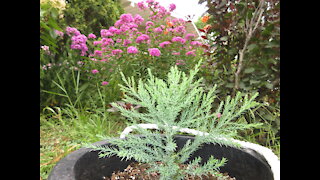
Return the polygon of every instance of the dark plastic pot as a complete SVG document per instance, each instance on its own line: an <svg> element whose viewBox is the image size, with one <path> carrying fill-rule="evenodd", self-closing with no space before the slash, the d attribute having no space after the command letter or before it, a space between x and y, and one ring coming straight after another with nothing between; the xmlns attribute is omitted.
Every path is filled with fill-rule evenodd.
<svg viewBox="0 0 320 180"><path fill-rule="evenodd" d="M57 163L49 176L48 180L103 180L103 177L111 177L112 172L125 169L132 161L121 161L118 157L102 158L98 158L98 151L91 151L87 148L82 148L73 152ZM273 174L270 167L264 157L252 150L235 148L210 144L204 144L200 149L196 151L190 159L191 160L195 157L200 156L205 162L212 155L216 158L220 159L224 157L228 160L226 165L219 170L222 172L227 172L230 176L234 177L238 180L273 180ZM190 136L180 136L181 135L175 137L179 148L183 147L188 139L194 139ZM108 145L108 141L101 141L93 144L97 145Z"/></svg>

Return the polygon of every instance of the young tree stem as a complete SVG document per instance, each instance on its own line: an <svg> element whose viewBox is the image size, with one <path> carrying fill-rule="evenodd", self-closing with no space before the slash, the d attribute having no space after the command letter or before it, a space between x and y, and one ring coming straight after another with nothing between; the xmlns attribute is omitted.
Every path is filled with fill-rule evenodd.
<svg viewBox="0 0 320 180"><path fill-rule="evenodd" d="M240 79L240 75L242 71L243 67L245 53L249 42L252 37L252 36L257 29L260 23L264 9L264 4L265 4L264 0L261 0L251 19L246 19L245 31L246 37L245 42L242 49L239 50L239 63L237 67L237 71L235 73L235 79L234 90L233 94L239 89Z"/></svg>

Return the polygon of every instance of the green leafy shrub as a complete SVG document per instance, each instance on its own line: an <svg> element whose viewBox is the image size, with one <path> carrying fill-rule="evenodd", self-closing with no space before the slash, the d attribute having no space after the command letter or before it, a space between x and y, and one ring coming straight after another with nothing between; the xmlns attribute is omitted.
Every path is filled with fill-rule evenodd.
<svg viewBox="0 0 320 180"><path fill-rule="evenodd" d="M66 0L67 3L66 8L63 13L64 13L64 17L65 23L80 30L82 32L88 34L90 33L99 34L101 29L111 27L114 23L124 11L120 4L119 0Z"/></svg>
<svg viewBox="0 0 320 180"><path fill-rule="evenodd" d="M178 70L177 66L171 68L166 80L156 78L148 68L149 77L144 83L141 78L136 85L134 77L126 78L122 74L125 85L121 85L121 90L125 93L123 101L127 103L136 104L141 106L143 113L133 108L129 109L121 106L116 103L111 104L120 110L121 114L129 120L131 125L135 126L140 123L156 124L159 131L155 132L136 126L137 133L142 135L142 138L132 134L127 135L126 139L112 138L108 138L108 142L116 146L88 146L100 151L100 157L116 155L123 159L133 159L143 163L148 163L151 165L150 172L159 172L162 180L173 179L182 179L187 174L200 176L209 173L215 174L219 168L227 162L225 158L220 160L216 159L212 156L207 162L201 165L201 158L197 157L186 165L189 167L185 170L180 170L178 164L187 162L188 158L204 143L217 143L221 145L225 145L238 147L238 145L229 139L235 136L237 131L257 126L257 124L244 124L236 123L232 121L246 111L258 105L254 100L258 94L255 94L249 98L247 95L243 97L239 91L235 98L227 97L226 101L222 102L216 110L212 113L212 104L215 98L215 87L206 93L200 84L203 79L194 80L196 74L199 70L200 63L198 63L194 70L191 70L189 76L183 72ZM174 137L183 128L194 128L205 130L206 134L200 135L196 135L194 141L188 140L182 149L178 150ZM159 160L164 164L159 166Z"/></svg>
<svg viewBox="0 0 320 180"><path fill-rule="evenodd" d="M264 105L254 111L256 119L250 119L257 122L263 122L266 124L265 128L259 129L260 133L256 132L259 136L256 140L261 144L269 144L267 136L271 130L274 138L279 139L280 123L280 0L263 0L259 1L255 0L243 1L221 0L209 1L199 0L199 3L207 2L207 15L198 20L197 25L203 36L205 41L208 42L210 49L207 55L207 69L202 74L209 85L212 81L220 87L217 89L221 97L230 94L234 95L237 90L245 92L259 92L258 102L264 102Z"/></svg>

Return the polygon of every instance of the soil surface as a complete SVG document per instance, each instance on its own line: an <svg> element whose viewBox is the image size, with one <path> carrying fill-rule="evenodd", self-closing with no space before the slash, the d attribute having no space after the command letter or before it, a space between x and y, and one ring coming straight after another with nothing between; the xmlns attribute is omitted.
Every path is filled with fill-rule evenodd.
<svg viewBox="0 0 320 180"><path fill-rule="evenodd" d="M151 173L149 174L145 171L149 168L149 164L139 163L132 163L122 172L114 172L111 177L106 177L103 179L108 180L157 180L161 179L159 173ZM201 176L203 177L187 175L184 179L185 180L236 180L235 178L231 177L226 173L219 173L223 176L218 178L218 177L211 174L208 174L208 176ZM180 166L181 170L182 169L186 168L186 165L182 164Z"/></svg>

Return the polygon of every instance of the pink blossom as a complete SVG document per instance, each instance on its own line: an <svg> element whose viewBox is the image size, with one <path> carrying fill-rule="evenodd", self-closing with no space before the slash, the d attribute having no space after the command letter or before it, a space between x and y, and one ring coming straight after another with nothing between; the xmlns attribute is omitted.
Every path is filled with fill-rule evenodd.
<svg viewBox="0 0 320 180"><path fill-rule="evenodd" d="M201 46L203 44L201 42L197 41L193 41L189 43L192 45L197 46Z"/></svg>
<svg viewBox="0 0 320 180"><path fill-rule="evenodd" d="M117 20L114 25L114 26L119 27L123 24L125 23L121 20Z"/></svg>
<svg viewBox="0 0 320 180"><path fill-rule="evenodd" d="M114 49L116 50L112 50L112 54L115 55L119 54L123 52L121 49Z"/></svg>
<svg viewBox="0 0 320 180"><path fill-rule="evenodd" d="M93 74L96 74L100 72L96 69L94 69L90 72Z"/></svg>
<svg viewBox="0 0 320 180"><path fill-rule="evenodd" d="M129 46L127 49L127 53L131 53L134 54L138 53L138 49L137 48L133 46Z"/></svg>
<svg viewBox="0 0 320 180"><path fill-rule="evenodd" d="M134 31L138 31L138 29L137 28L133 28L130 30Z"/></svg>
<svg viewBox="0 0 320 180"><path fill-rule="evenodd" d="M56 34L61 37L63 37L64 33L60 31L56 30L54 31L55 33Z"/></svg>
<svg viewBox="0 0 320 180"><path fill-rule="evenodd" d="M120 29L121 32L125 32L129 30L131 28L127 25L129 24L125 24L121 25L119 29Z"/></svg>
<svg viewBox="0 0 320 180"><path fill-rule="evenodd" d="M102 44L102 41L94 41L93 43L95 46L99 44Z"/></svg>
<svg viewBox="0 0 320 180"><path fill-rule="evenodd" d="M162 48L163 48L168 45L172 43L168 41L165 41L161 43L158 45Z"/></svg>
<svg viewBox="0 0 320 180"><path fill-rule="evenodd" d="M105 29L103 29L100 31L101 37L113 36L113 33L112 33Z"/></svg>
<svg viewBox="0 0 320 180"><path fill-rule="evenodd" d="M138 38L137 36L136 42L139 43L144 42L142 41L147 41L151 38L147 35L145 34L140 35Z"/></svg>
<svg viewBox="0 0 320 180"><path fill-rule="evenodd" d="M123 14L120 16L120 20L125 23L130 23L134 21L134 19L131 14Z"/></svg>
<svg viewBox="0 0 320 180"><path fill-rule="evenodd" d="M124 46L128 46L127 45L132 43L132 41L127 39L125 39L123 43Z"/></svg>
<svg viewBox="0 0 320 180"><path fill-rule="evenodd" d="M121 43L122 42L122 38L121 40L120 38L116 40L116 43Z"/></svg>
<svg viewBox="0 0 320 180"><path fill-rule="evenodd" d="M176 9L176 5L172 3L172 4L169 5L169 11L171 12Z"/></svg>
<svg viewBox="0 0 320 180"><path fill-rule="evenodd" d="M49 46L44 45L40 47L42 48L40 49L43 49L45 51L49 51Z"/></svg>
<svg viewBox="0 0 320 180"><path fill-rule="evenodd" d="M94 52L94 56L98 56L101 57L102 55L102 51L96 50Z"/></svg>
<svg viewBox="0 0 320 180"><path fill-rule="evenodd" d="M216 116L218 118L222 117L221 116L221 113L217 113Z"/></svg>
<svg viewBox="0 0 320 180"><path fill-rule="evenodd" d="M161 54L160 50L157 48L149 48L148 50L150 55L153 56L160 56Z"/></svg>
<svg viewBox="0 0 320 180"><path fill-rule="evenodd" d="M153 31L157 33L161 33L163 31L161 27L156 27L158 28L154 28Z"/></svg>
<svg viewBox="0 0 320 180"><path fill-rule="evenodd" d="M81 61L78 61L77 64L79 65L83 65L85 63Z"/></svg>
<svg viewBox="0 0 320 180"><path fill-rule="evenodd" d="M172 55L180 55L180 52L172 52Z"/></svg>
<svg viewBox="0 0 320 180"><path fill-rule="evenodd" d="M91 32L88 36L88 38L95 39L97 37L92 33Z"/></svg>
<svg viewBox="0 0 320 180"><path fill-rule="evenodd" d="M72 36L71 41L72 39L73 43L77 44L86 43L87 37L85 35L81 34L79 35Z"/></svg>
<svg viewBox="0 0 320 180"><path fill-rule="evenodd" d="M177 60L176 63L176 65L185 65L185 64L184 60Z"/></svg>
<svg viewBox="0 0 320 180"><path fill-rule="evenodd" d="M67 35L71 36L72 35L76 35L76 36L81 34L80 31L75 28L69 27L67 27L66 30Z"/></svg>
<svg viewBox="0 0 320 180"><path fill-rule="evenodd" d="M113 26L112 26L110 27L109 28L109 32L114 33L119 30Z"/></svg>
<svg viewBox="0 0 320 180"><path fill-rule="evenodd" d="M186 31L185 26L179 25L181 26L178 26L175 28L174 29L175 32L180 33L186 33Z"/></svg>
<svg viewBox="0 0 320 180"><path fill-rule="evenodd" d="M84 56L88 50L88 48L86 44L87 38L85 35L81 34L77 35L72 36L71 41L72 39L71 49L77 49L81 50L81 56Z"/></svg>
<svg viewBox="0 0 320 180"><path fill-rule="evenodd" d="M104 81L100 84L103 86L108 85L110 83L106 81Z"/></svg>
<svg viewBox="0 0 320 180"><path fill-rule="evenodd" d="M113 39L109 38L102 38L101 42L102 40L102 46L104 46L113 45L114 43Z"/></svg>
<svg viewBox="0 0 320 180"><path fill-rule="evenodd" d="M194 50L191 51L186 52L185 56L186 55L189 56L193 55L191 56L196 56L195 52L194 51Z"/></svg>
<svg viewBox="0 0 320 180"><path fill-rule="evenodd" d="M164 16L169 15L170 15L170 12L167 11L166 8L165 8L162 6L157 7L159 8L157 15L157 16L158 19L162 19Z"/></svg>
<svg viewBox="0 0 320 180"><path fill-rule="evenodd" d="M138 14L136 14L134 18L134 23L139 24L137 25L143 24L141 23L145 20Z"/></svg>
<svg viewBox="0 0 320 180"><path fill-rule="evenodd" d="M151 21L147 21L145 25L148 26L154 26L154 23Z"/></svg>
<svg viewBox="0 0 320 180"><path fill-rule="evenodd" d="M152 7L151 6L154 2L154 0L146 0L146 3L148 3L148 7Z"/></svg>
<svg viewBox="0 0 320 180"><path fill-rule="evenodd" d="M172 40L172 42L181 42L179 43L183 44L187 41L185 39L178 36L177 37L173 37Z"/></svg>
<svg viewBox="0 0 320 180"><path fill-rule="evenodd" d="M185 39L190 40L196 37L194 36L196 35L189 33L187 35L186 33Z"/></svg>
<svg viewBox="0 0 320 180"><path fill-rule="evenodd" d="M137 5L140 10L143 10L147 8L147 7L143 2L142 0L142 2L138 2Z"/></svg>

